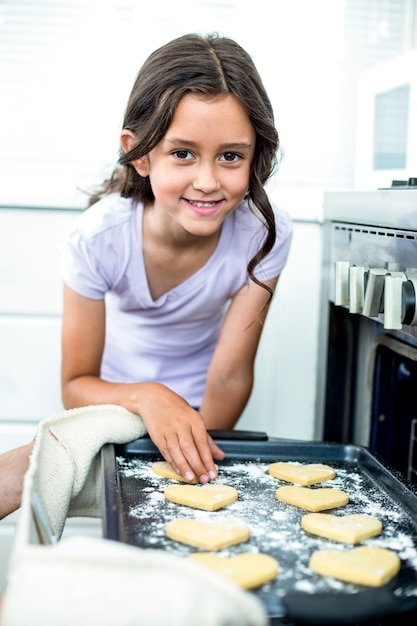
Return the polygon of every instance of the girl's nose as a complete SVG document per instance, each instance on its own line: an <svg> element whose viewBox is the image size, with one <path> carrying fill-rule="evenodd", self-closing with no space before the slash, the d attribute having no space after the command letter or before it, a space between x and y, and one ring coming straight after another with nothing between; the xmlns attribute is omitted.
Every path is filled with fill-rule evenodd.
<svg viewBox="0 0 417 626"><path fill-rule="evenodd" d="M218 190L220 187L220 183L217 174L216 167L208 164L199 166L193 183L193 188L207 194L208 193Z"/></svg>

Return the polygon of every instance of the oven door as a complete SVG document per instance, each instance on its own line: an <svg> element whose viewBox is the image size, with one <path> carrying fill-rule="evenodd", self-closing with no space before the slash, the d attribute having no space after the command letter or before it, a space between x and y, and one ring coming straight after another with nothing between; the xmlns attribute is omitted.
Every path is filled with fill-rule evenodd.
<svg viewBox="0 0 417 626"><path fill-rule="evenodd" d="M374 342L371 358L370 380L372 397L371 410L371 427L369 447L377 452L389 463L398 470L411 482L417 483L417 450L416 435L417 413L416 405L417 385L417 349L410 345L394 337L385 335L377 335Z"/></svg>
<svg viewBox="0 0 417 626"><path fill-rule="evenodd" d="M417 385L417 341L414 337L398 331L386 331L381 323L357 314L352 314L345 308L330 303L326 382L323 436L324 441L347 443L365 446L382 457L384 461L398 471L409 481L417 483L416 465L417 461L416 427L417 419L416 403Z"/></svg>

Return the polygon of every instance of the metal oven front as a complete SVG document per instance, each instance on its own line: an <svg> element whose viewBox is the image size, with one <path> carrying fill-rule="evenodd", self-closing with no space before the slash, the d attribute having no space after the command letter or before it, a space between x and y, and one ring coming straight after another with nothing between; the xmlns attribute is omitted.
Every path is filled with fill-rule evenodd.
<svg viewBox="0 0 417 626"><path fill-rule="evenodd" d="M417 308L416 303L417 281L417 187L407 186L367 192L331 192L326 195L324 207L324 237L322 321L319 362L320 366L316 431L317 438L327 441L351 443L368 447L411 482L417 483Z"/></svg>

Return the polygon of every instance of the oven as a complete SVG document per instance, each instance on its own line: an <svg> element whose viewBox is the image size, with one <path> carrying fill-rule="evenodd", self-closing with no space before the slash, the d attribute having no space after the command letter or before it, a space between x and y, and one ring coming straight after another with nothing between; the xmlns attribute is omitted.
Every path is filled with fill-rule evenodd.
<svg viewBox="0 0 417 626"><path fill-rule="evenodd" d="M417 188L417 179L410 179L408 184L375 191L330 192L325 195L324 210L323 287L321 319L320 362L316 437L325 441L351 443L368 447L409 481L417 483Z"/></svg>

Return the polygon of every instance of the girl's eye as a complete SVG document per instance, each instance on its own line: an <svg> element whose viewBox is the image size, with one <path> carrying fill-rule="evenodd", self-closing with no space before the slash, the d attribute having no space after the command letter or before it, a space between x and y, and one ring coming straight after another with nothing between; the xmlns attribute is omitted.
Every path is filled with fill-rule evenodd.
<svg viewBox="0 0 417 626"><path fill-rule="evenodd" d="M181 149L173 152L173 156L180 160L188 160L192 158L192 154L187 150L183 149Z"/></svg>
<svg viewBox="0 0 417 626"><path fill-rule="evenodd" d="M221 156L221 160L223 160L229 162L234 162L238 161L241 157L237 154L232 152L226 152Z"/></svg>

